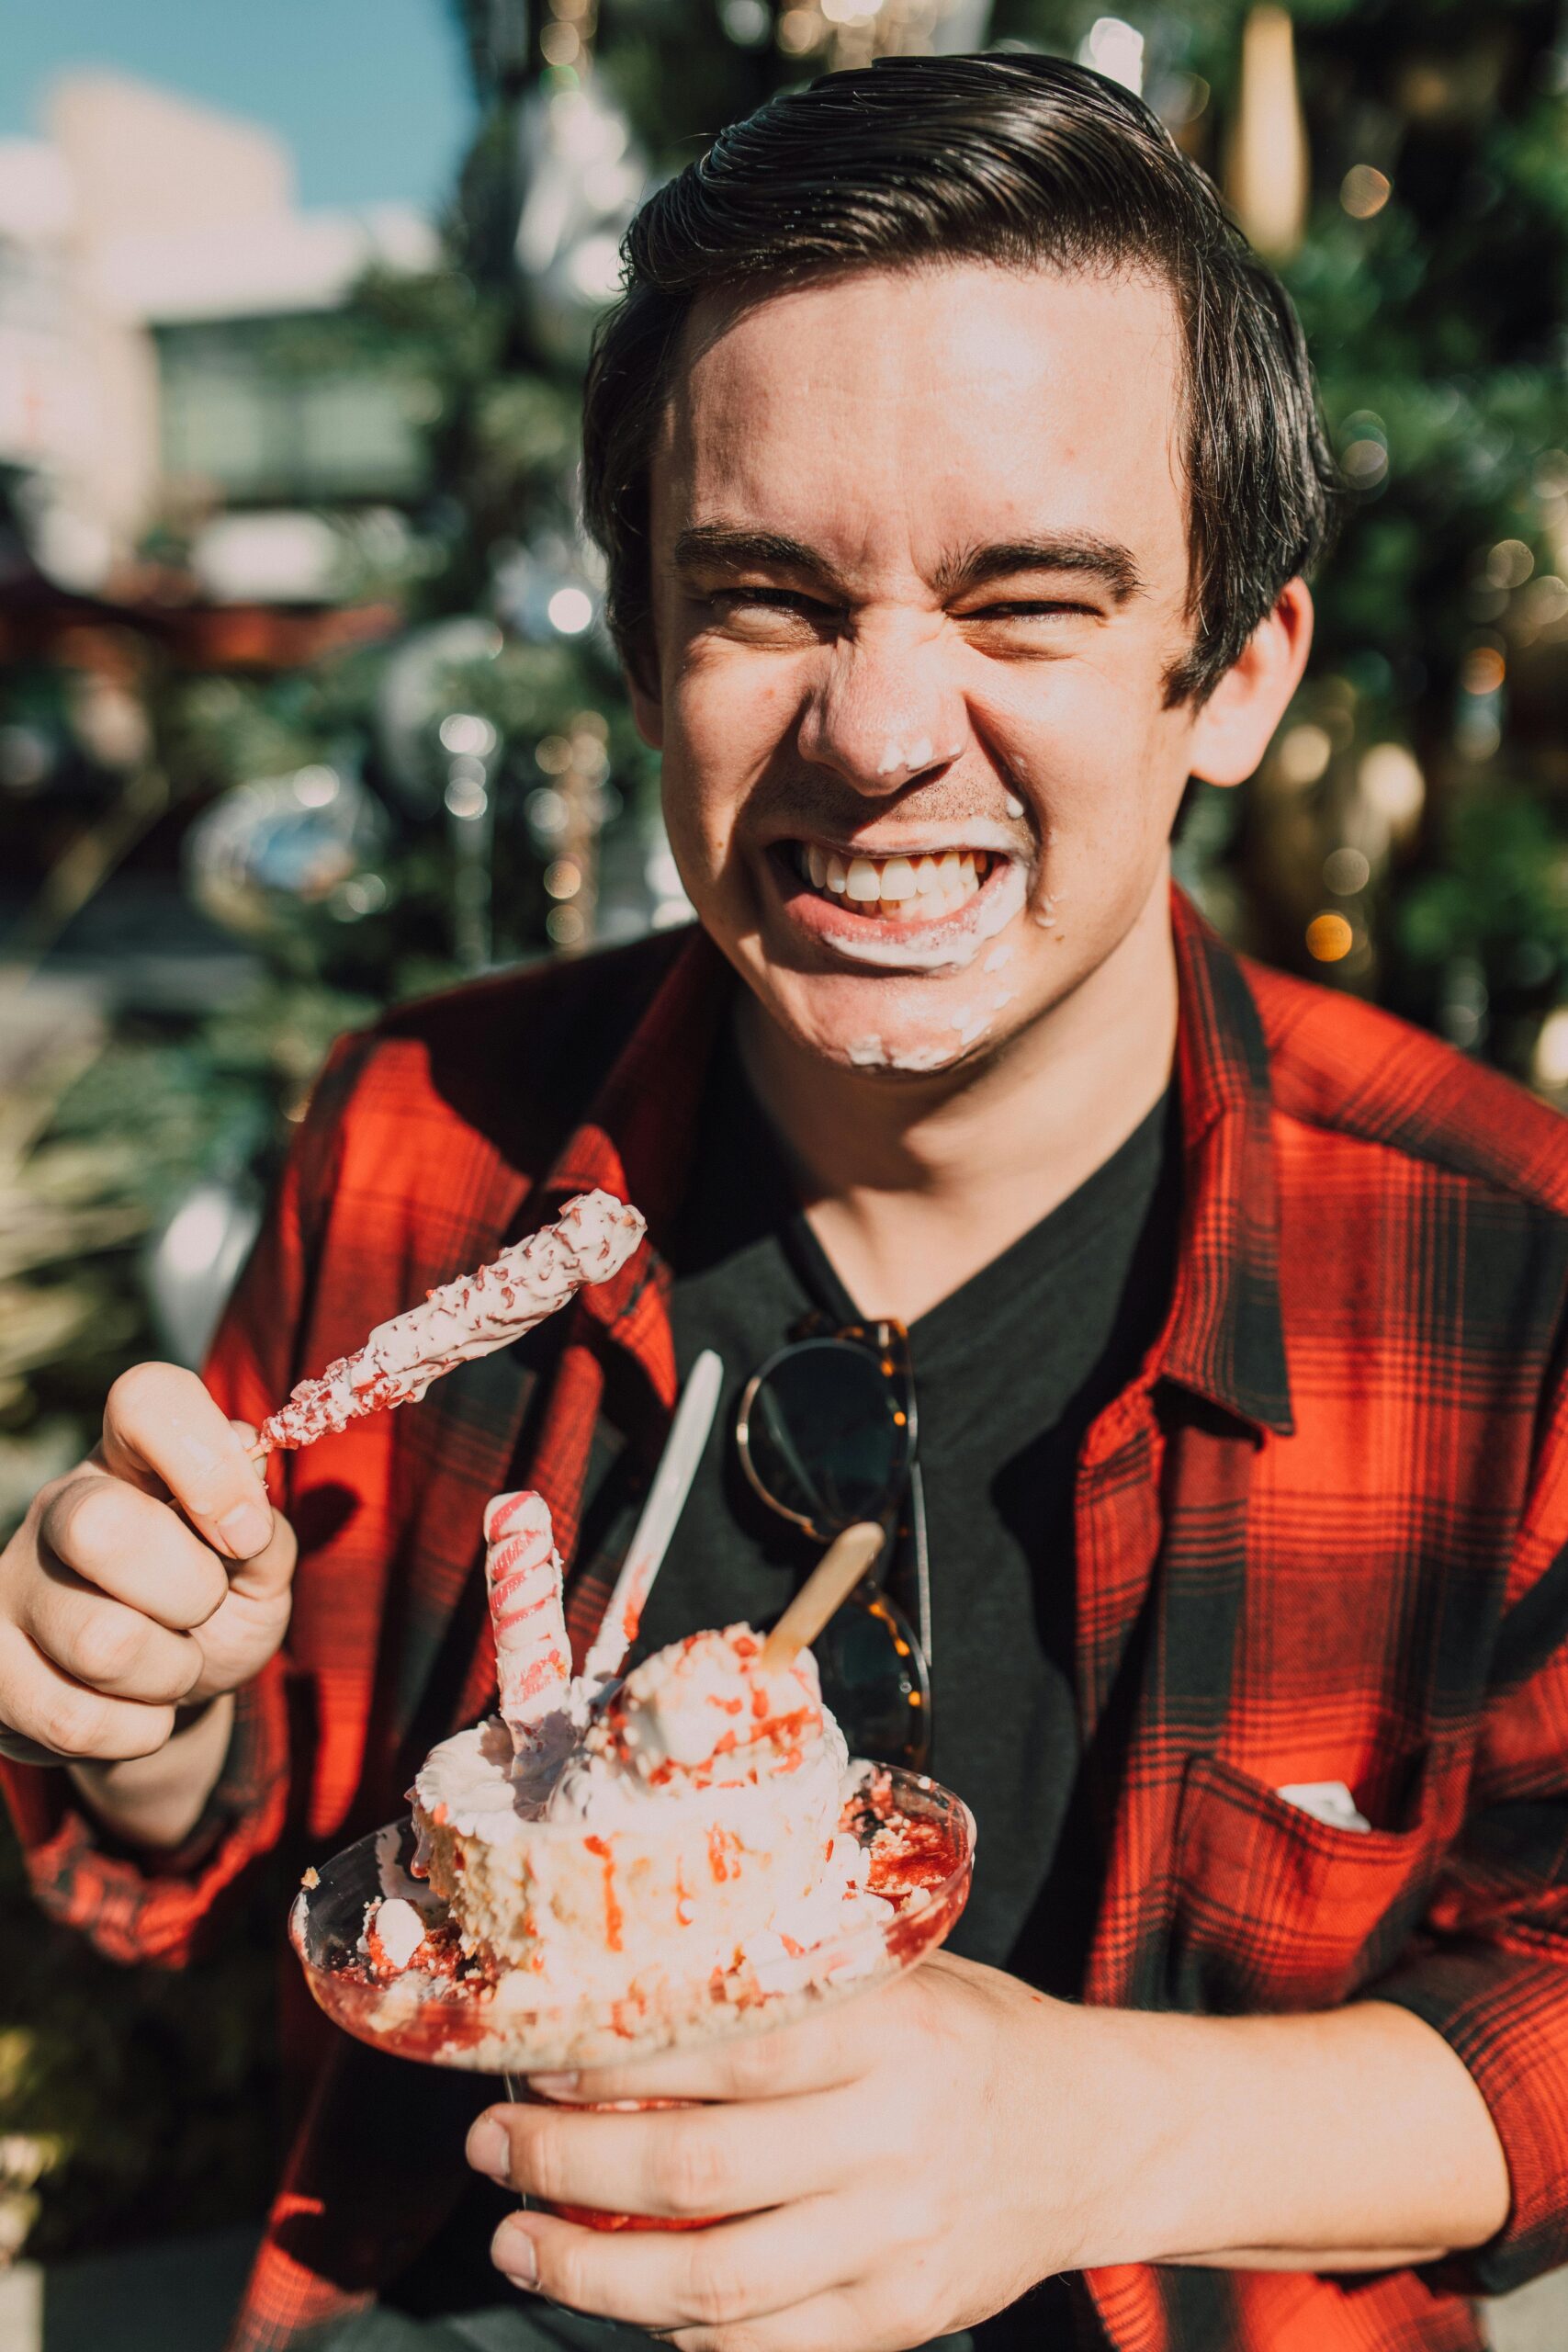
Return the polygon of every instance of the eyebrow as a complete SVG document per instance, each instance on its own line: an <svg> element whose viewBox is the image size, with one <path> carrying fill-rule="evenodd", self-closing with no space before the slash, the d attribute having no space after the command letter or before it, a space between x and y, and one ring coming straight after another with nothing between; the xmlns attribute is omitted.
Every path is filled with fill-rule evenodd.
<svg viewBox="0 0 1568 2352"><path fill-rule="evenodd" d="M996 580L1027 572L1066 573L1098 583L1119 607L1144 591L1143 576L1129 548L1094 534L1064 534L990 543L973 548L940 565L934 584L944 600ZM671 560L677 573L714 568L737 571L751 567L790 571L827 587L839 588L831 565L804 542L775 533L716 523L689 526L678 533Z"/></svg>

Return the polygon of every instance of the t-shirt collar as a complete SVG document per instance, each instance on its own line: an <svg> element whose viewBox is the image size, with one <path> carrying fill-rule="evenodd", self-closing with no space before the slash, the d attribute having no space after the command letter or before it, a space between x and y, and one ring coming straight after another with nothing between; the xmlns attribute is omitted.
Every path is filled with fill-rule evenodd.
<svg viewBox="0 0 1568 2352"><path fill-rule="evenodd" d="M1178 888L1171 892L1179 989L1176 1080L1181 1129L1184 1192L1181 1240L1170 1315L1147 1366L1147 1377L1168 1379L1259 1428L1288 1435L1293 1428L1280 1295L1278 1213L1273 1160L1269 1052L1255 1001L1239 961ZM546 1203L599 1185L636 1204L649 1219L649 1243L614 1281L581 1294L586 1312L637 1357L662 1394L673 1373L667 1317L649 1310L668 1294L666 1250L686 1186L711 1058L733 985L733 972L709 938L695 928L681 945L581 1123L566 1139L541 1190Z"/></svg>

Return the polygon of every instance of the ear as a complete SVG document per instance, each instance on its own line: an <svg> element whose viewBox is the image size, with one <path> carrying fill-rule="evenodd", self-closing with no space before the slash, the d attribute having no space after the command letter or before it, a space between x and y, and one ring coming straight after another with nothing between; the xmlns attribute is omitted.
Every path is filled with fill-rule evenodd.
<svg viewBox="0 0 1568 2352"><path fill-rule="evenodd" d="M1235 665L1225 673L1194 719L1189 756L1190 774L1214 786L1236 786L1247 780L1257 769L1303 675L1313 639L1314 605L1306 582L1298 577L1286 585L1271 613L1258 625Z"/></svg>
<svg viewBox="0 0 1568 2352"><path fill-rule="evenodd" d="M629 659L623 662L623 673L635 725L642 741L651 750L661 751L663 733L662 703L658 688L657 673L650 662L643 662L635 668Z"/></svg>

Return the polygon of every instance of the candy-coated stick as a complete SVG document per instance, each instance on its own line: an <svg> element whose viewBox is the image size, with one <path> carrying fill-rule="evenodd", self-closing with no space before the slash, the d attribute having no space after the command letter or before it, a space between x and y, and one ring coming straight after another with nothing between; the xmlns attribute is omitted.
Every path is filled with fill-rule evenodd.
<svg viewBox="0 0 1568 2352"><path fill-rule="evenodd" d="M571 1679L571 1661L562 1604L562 1563L554 1544L549 1511L542 1496L528 1490L496 1495L487 1506L482 1525L487 1545L485 1573L496 1649L501 1713L519 1749L535 1738L544 1719L558 1714L565 1705Z"/></svg>
<svg viewBox="0 0 1568 2352"><path fill-rule="evenodd" d="M321 1376L298 1384L287 1403L263 1422L250 1457L258 1461L273 1451L300 1447L367 1414L422 1398L434 1378L510 1342L569 1303L580 1288L606 1281L618 1272L643 1238L646 1224L638 1211L601 1190L568 1200L558 1217L477 1271L432 1291L422 1304L377 1327L356 1353L334 1361Z"/></svg>

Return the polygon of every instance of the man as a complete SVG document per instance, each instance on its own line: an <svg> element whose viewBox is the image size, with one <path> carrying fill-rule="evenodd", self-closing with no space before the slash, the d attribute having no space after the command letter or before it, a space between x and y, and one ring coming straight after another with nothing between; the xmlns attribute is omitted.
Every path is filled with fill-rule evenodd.
<svg viewBox="0 0 1568 2352"><path fill-rule="evenodd" d="M1013 57L891 63L777 100L648 204L589 387L586 488L639 726L662 752L669 830L701 932L493 982L394 1016L332 1060L209 1380L147 1366L116 1388L96 1459L40 1498L0 1578L0 1719L69 1764L15 1767L12 1793L43 1903L123 1954L178 1961L221 1897L282 1839L319 1855L389 1816L430 1739L483 1710L493 1685L475 1575L483 1496L530 1482L551 1501L584 1641L694 1352L718 1348L730 1398L650 1607L648 1638L779 1607L811 1556L737 1475L733 1398L810 1314L908 1326L930 1543L934 1769L976 1806L981 1867L954 1948L897 1984L771 2037L554 2086L565 2107L488 2105L454 2079L329 2048L238 2334L277 2347L350 2311L344 2345L588 2343L598 2313L698 2352L888 2352L941 2339L1282 2352L1478 2346L1465 2291L1510 2285L1568 2254L1567 1441L1559 1395L1568 1271L1568 1168L1557 1119L1499 1080L1355 1002L1240 966L1169 890L1168 840L1189 776L1234 786L1254 770L1303 671L1329 482L1306 362L1286 300L1137 100L1070 65ZM241 1453L242 1429L367 1327L599 1181L646 1210L651 1252L555 1329L291 1462L275 1516ZM597 2233L534 2211L502 2220L493 2259L532 2305L482 2275L470 2233L507 2210L456 2189L468 2127L474 2173L571 2203L730 2222L678 2233ZM657 2096L705 2104L637 2115L573 2113L570 2101Z"/></svg>

